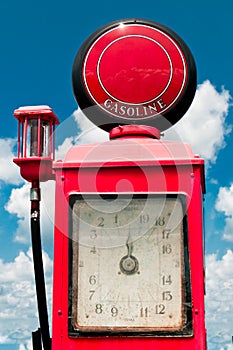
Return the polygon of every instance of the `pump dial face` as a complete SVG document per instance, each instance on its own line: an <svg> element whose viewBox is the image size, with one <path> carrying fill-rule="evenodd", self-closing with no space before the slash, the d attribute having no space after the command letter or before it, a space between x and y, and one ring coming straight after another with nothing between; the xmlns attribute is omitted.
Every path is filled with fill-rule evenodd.
<svg viewBox="0 0 233 350"><path fill-rule="evenodd" d="M86 201L80 198L75 201L73 207L73 258L72 281L73 296L72 305L72 323L75 330L80 332L99 333L157 333L169 333L180 332L186 328L188 320L184 304L187 296L184 280L185 276L184 243L184 208L182 202L178 197L142 196L112 198L108 197L90 198Z"/></svg>

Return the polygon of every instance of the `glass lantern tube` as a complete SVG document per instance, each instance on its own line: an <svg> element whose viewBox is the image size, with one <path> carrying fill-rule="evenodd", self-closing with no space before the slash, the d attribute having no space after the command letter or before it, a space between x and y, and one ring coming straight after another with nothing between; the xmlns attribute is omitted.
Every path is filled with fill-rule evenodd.
<svg viewBox="0 0 233 350"><path fill-rule="evenodd" d="M29 119L25 119L24 123L19 123L19 129L18 152L18 156L27 157L49 157L50 153L52 149L53 140L52 142L53 134L53 128L52 123L47 120L43 120L39 117L38 119L34 118ZM21 144L21 151L20 148L20 139L24 141Z"/></svg>
<svg viewBox="0 0 233 350"><path fill-rule="evenodd" d="M39 156L38 151L38 120L36 119L29 119L28 122L27 142L27 149L26 156L34 157Z"/></svg>

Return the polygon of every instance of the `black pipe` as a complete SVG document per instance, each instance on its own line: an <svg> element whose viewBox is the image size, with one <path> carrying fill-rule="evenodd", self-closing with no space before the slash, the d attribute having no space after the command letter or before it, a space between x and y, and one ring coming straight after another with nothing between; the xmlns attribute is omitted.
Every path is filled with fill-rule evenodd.
<svg viewBox="0 0 233 350"><path fill-rule="evenodd" d="M32 249L34 265L34 269L36 290L38 310L41 336L44 350L51 350L51 341L49 329L48 315L46 298L45 283L43 263L42 252L41 240L40 229L40 194L39 181L33 181L32 183L30 201L31 199L31 233Z"/></svg>
<svg viewBox="0 0 233 350"><path fill-rule="evenodd" d="M37 331L33 332L32 333L32 340L33 350L42 350L41 338L41 334L40 327Z"/></svg>

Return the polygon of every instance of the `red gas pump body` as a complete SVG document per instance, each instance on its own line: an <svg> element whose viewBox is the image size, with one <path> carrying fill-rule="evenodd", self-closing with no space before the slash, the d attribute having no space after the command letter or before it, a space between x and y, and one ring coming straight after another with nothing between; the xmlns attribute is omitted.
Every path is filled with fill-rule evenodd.
<svg viewBox="0 0 233 350"><path fill-rule="evenodd" d="M178 350L206 350L206 334L204 320L204 281L203 240L202 229L203 225L202 210L203 193L205 192L204 169L204 161L195 155L187 144L154 139L145 135L126 135L117 132L110 141L96 144L75 146L69 150L64 160L55 162L54 167L56 178L56 188L54 270L53 305L52 338L52 350L96 349L94 350L114 349L125 350L129 348L139 349ZM181 194L185 196L187 205L188 241L190 268L190 280L192 300L192 323L193 335L189 336L170 337L162 336L142 337L138 336L128 337L127 335L117 336L80 337L70 336L68 332L69 324L69 237L69 202L71 194L83 194L134 193Z"/></svg>

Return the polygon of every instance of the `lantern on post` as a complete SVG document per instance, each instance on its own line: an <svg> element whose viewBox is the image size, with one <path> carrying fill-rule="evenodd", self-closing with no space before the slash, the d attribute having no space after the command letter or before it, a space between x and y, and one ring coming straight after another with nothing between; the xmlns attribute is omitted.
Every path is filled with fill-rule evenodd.
<svg viewBox="0 0 233 350"><path fill-rule="evenodd" d="M21 107L14 111L14 115L18 121L18 157L13 160L20 168L21 174L24 179L31 182L35 180L46 181L54 178L52 170L52 163L54 159L54 151L55 139L54 135L55 126L60 123L57 117L49 106L41 105L43 106L33 106Z"/></svg>
<svg viewBox="0 0 233 350"><path fill-rule="evenodd" d="M30 199L31 203L31 235L33 259L37 299L40 327L37 331L32 333L33 349L42 349L42 344L44 350L51 350L51 341L49 327L44 274L41 239L40 228L40 181L45 181L54 179L52 168L54 158L55 142L55 125L60 122L52 110L49 106L29 106L27 107L21 107L14 111L14 115L18 120L18 157L13 160L20 168L20 172L23 178L31 183Z"/></svg>

